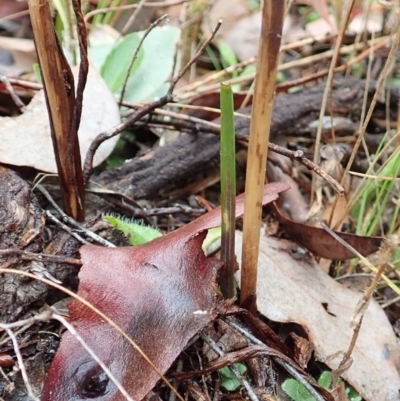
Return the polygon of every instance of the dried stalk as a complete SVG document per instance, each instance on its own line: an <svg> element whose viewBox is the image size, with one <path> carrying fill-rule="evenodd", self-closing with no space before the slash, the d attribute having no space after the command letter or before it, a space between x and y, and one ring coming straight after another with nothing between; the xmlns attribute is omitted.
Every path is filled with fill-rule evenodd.
<svg viewBox="0 0 400 401"><path fill-rule="evenodd" d="M255 91L253 101L252 116L250 128L249 146L245 193L246 193L244 214L241 289L241 305L252 311L256 311L256 293L257 271L262 205L261 201L265 177L266 164L275 85L275 80L278 64L285 4L280 0L265 0L262 13L262 29L260 37L259 53L257 63L257 69Z"/></svg>

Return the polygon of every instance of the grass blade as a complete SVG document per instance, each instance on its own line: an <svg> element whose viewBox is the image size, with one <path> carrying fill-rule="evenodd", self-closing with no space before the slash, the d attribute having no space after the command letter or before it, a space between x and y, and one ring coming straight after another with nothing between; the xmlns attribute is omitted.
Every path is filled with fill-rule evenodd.
<svg viewBox="0 0 400 401"><path fill-rule="evenodd" d="M221 112L221 149L220 153L221 159L220 167L221 183L221 207L222 219L221 258L225 265L221 272L220 279L221 290L225 298L231 298L235 296L234 280L235 256L234 248L235 238L235 207L236 185L235 146L234 106L232 89L230 84L221 84L220 104Z"/></svg>

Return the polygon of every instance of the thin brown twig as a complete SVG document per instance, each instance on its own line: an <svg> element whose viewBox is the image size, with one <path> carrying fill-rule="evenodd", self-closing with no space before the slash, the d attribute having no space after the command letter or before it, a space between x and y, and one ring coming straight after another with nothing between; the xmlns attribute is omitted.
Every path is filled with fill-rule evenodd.
<svg viewBox="0 0 400 401"><path fill-rule="evenodd" d="M398 237L394 236L391 240L387 240L381 248L375 255L375 259L379 262L379 268L375 271L375 275L372 281L366 290L360 302L357 307L353 318L354 330L348 349L343 355L342 361L339 364L338 368L333 371L332 381L334 382L338 376L348 369L352 361L351 355L353 351L360 332L362 322L367 308L378 283L381 278L384 278L384 272L387 265L393 256L398 246ZM323 222L319 218L315 217L315 218L324 230L328 232L329 234L357 256L360 257L357 251L348 244ZM370 268L370 263L365 265ZM360 259L365 263L364 261L369 259Z"/></svg>
<svg viewBox="0 0 400 401"><path fill-rule="evenodd" d="M84 220L85 206L85 196L83 174L81 167L81 158L79 148L79 142L78 133L81 120L83 101L83 96L89 70L88 49L88 43L86 26L82 12L80 0L72 0L72 5L76 20L77 37L79 45L80 59L78 79L76 90L75 100L73 106L73 117L71 123L69 135L70 141L75 143L75 150L77 147L77 151L75 157L80 166L76 170L76 176L71 178L75 184L74 189L76 193L76 196L82 210L82 215L76 218L82 221Z"/></svg>
<svg viewBox="0 0 400 401"><path fill-rule="evenodd" d="M291 365L285 358L273 357L274 361L279 364L285 369L287 369L292 375L294 377L305 386L316 399L320 399L320 395L317 392L307 380L303 378L303 376L298 371L298 367L294 367L292 362ZM262 346L267 346L256 337L250 333L245 329L234 321L232 318L227 317L223 319L225 322L236 330L243 335L248 338L251 343Z"/></svg>
<svg viewBox="0 0 400 401"><path fill-rule="evenodd" d="M19 18L24 16L29 15L29 10L27 9L28 10L24 10L10 14L11 15L6 15L0 18L0 24L2 24L7 21Z"/></svg>
<svg viewBox="0 0 400 401"><path fill-rule="evenodd" d="M303 384L318 401L327 401L324 397L318 393L311 383L313 379L304 375L301 370L291 359L272 348L267 346L261 342L256 345L252 345L238 351L235 351L228 353L209 364L209 366L203 370L194 372L177 374L171 373L170 377L176 377L181 380L188 380L201 375L209 374L233 363L238 363L247 359L264 356L268 356L273 358L275 362L281 365L285 369L297 380ZM319 386L315 382L314 386Z"/></svg>
<svg viewBox="0 0 400 401"><path fill-rule="evenodd" d="M231 370L236 377L241 383L242 385L246 390L251 401L259 401L257 397L249 383L244 377L236 366L232 364L230 367ZM215 353L221 357L225 357L225 353L223 351L216 343L212 338L205 333L201 334L202 339L206 342Z"/></svg>
<svg viewBox="0 0 400 401"><path fill-rule="evenodd" d="M5 85L6 89L10 95L15 104L21 112L23 112L26 106L25 105L20 98L16 93L10 81L5 75L0 73L0 81Z"/></svg>
<svg viewBox="0 0 400 401"><path fill-rule="evenodd" d="M128 80L130 76L130 72L133 66L133 65L137 58L144 41L153 29L168 18L168 14L165 14L152 23L150 25L146 30L143 35L138 44L127 68L126 72L127 71L123 84L119 103L120 107L122 103L124 98L125 93Z"/></svg>
<svg viewBox="0 0 400 401"><path fill-rule="evenodd" d="M124 36L139 14L140 12L147 0L139 0L139 2L136 2L136 6L137 6L135 10L130 16L128 20L124 26L121 32L121 36Z"/></svg>
<svg viewBox="0 0 400 401"><path fill-rule="evenodd" d="M153 112L170 117L168 125L185 129L191 132L200 133L198 132L210 133L220 135L220 125L216 123L206 121L198 118L169 111L160 109ZM295 161L299 162L318 175L324 180L341 196L343 196L345 192L343 186L317 165L315 165L312 161L305 157L303 152L299 151L293 151L269 142L268 147L269 150L287 157ZM240 134L235 134L236 140L241 143L247 146L248 142L248 137ZM152 119L152 124L157 124L157 120ZM158 125L165 125L164 121L160 121Z"/></svg>
<svg viewBox="0 0 400 401"><path fill-rule="evenodd" d="M83 238L77 233L75 232L68 226L55 217L49 210L46 210L45 213L46 217L52 221L54 223L59 226L82 244L87 245L92 245L87 241Z"/></svg>
<svg viewBox="0 0 400 401"><path fill-rule="evenodd" d="M11 84L17 86L24 88L38 91L39 90L43 89L43 85L38 83L32 82L25 80L22 79L9 77L8 79Z"/></svg>
<svg viewBox="0 0 400 401"><path fill-rule="evenodd" d="M144 210L130 205L125 203L117 203L118 205L133 214L131 215L136 218L147 219L150 217L159 216L178 214L182 213L188 215L194 216L198 216L202 215L206 213L206 209L194 209L188 206L182 205L167 207L148 209ZM113 200L110 201L113 202Z"/></svg>
<svg viewBox="0 0 400 401"><path fill-rule="evenodd" d="M81 260L64 256L47 254L39 253L35 253L27 251L22 250L18 248L7 248L9 249L0 250L0 256L4 256L15 255L20 256L24 260L30 260L40 262L47 262L52 263L67 264L80 267L82 264Z"/></svg>
<svg viewBox="0 0 400 401"><path fill-rule="evenodd" d="M22 377L29 396L32 400L36 401L40 401L38 397L35 394L29 380L24 362L21 354L19 348L18 342L11 328L7 327L7 324L4 324L0 323L0 328L1 328L6 331L11 340L13 344L14 351L18 361L19 368L21 372Z"/></svg>
<svg viewBox="0 0 400 401"><path fill-rule="evenodd" d="M79 46L80 56L80 62L78 82L77 87L74 108L74 116L76 127L76 131L78 131L80 123L81 116L83 103L83 93L86 85L89 68L88 51L88 43L86 27L85 21L82 13L80 0L72 0L72 3L77 23L77 33Z"/></svg>
<svg viewBox="0 0 400 401"><path fill-rule="evenodd" d="M114 11L125 11L138 8L138 4L131 4L127 5L103 8L91 11L85 15L85 21L87 22L94 16L99 14L103 14ZM165 8L182 4L191 0L173 0L171 1L152 2L143 4L143 8Z"/></svg>
<svg viewBox="0 0 400 401"><path fill-rule="evenodd" d="M147 115L156 108L164 106L167 103L173 100L172 94L168 93L166 95L159 99L144 106L133 113L122 123L118 125L107 131L100 133L92 142L87 152L84 164L84 185L87 186L93 167L93 161L94 155L100 145L105 141L119 134L126 129L132 125L143 117Z"/></svg>
<svg viewBox="0 0 400 401"><path fill-rule="evenodd" d="M198 59L208 45L209 45L220 28L222 24L222 20L219 20L217 23L210 36L201 46L195 55L172 80L169 91L172 93L172 92L175 87L177 83L186 73L189 69Z"/></svg>
<svg viewBox="0 0 400 401"><path fill-rule="evenodd" d="M104 141L113 137L138 121L143 117L149 114L157 108L161 107L174 100L173 91L177 83L190 67L200 56L204 49L213 39L220 27L222 22L219 20L211 35L203 44L197 53L179 73L172 80L170 86L166 95L155 101L150 103L135 111L127 120L108 131L99 134L91 144L87 152L84 167L84 183L86 187L93 168L93 158L95 153L98 148Z"/></svg>
<svg viewBox="0 0 400 401"><path fill-rule="evenodd" d="M314 172L318 175L330 185L340 196L344 195L345 191L342 185L340 184L333 178L317 165L310 160L305 157L303 151L292 151L274 144L270 143L268 145L269 150L270 150L285 156L291 159L299 162L309 169L309 170Z"/></svg>
<svg viewBox="0 0 400 401"><path fill-rule="evenodd" d="M45 197L60 215L63 221L75 227L84 232L86 236L92 239L98 243L102 245L110 248L115 247L115 245L103 238L96 234L92 231L88 229L71 217L66 214L57 204L51 196L49 192L41 185L37 184L36 187ZM68 227L65 228L62 226L65 230L73 235L72 230ZM86 244L86 241L79 236L77 239ZM54 220L58 220L53 216L48 216L57 223L62 223ZM51 212L46 211L47 214Z"/></svg>

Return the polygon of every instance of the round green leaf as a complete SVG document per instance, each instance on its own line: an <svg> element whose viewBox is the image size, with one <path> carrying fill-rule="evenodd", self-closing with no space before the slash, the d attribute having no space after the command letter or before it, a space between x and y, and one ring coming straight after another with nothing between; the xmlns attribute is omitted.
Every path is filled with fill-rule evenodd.
<svg viewBox="0 0 400 401"><path fill-rule="evenodd" d="M165 85L166 81L171 78L174 59L176 51L176 47L180 37L180 31L177 27L163 26L152 30L143 42L143 48L145 56L139 67L134 74L132 74L128 82L124 99L133 102L148 101L152 101L166 94L169 85ZM138 35L143 36L144 32L138 32Z"/></svg>
<svg viewBox="0 0 400 401"><path fill-rule="evenodd" d="M101 68L101 74L107 84L112 92L118 91L122 86L127 74L132 77L141 65L144 59L144 51L142 46L138 53L137 57L132 66L129 72L128 72L128 68L138 46L140 41L140 37L139 33L131 33L124 37L113 49L108 55L104 63Z"/></svg>

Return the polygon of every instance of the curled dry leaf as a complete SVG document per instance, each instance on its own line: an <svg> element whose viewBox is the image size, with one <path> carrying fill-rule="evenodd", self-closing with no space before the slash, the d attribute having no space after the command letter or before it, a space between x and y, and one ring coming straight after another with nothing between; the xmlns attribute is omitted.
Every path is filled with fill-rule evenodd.
<svg viewBox="0 0 400 401"><path fill-rule="evenodd" d="M289 174L285 173L281 167L270 162L268 162L267 173L268 179L272 181L285 182L290 186L290 189L282 194L277 202L283 213L288 214L295 222L305 222L308 216L309 208L302 193L297 183ZM272 157L270 153L268 157ZM287 160L284 156L283 158Z"/></svg>
<svg viewBox="0 0 400 401"><path fill-rule="evenodd" d="M78 294L110 317L133 338L161 372L165 372L194 335L215 318L215 308L219 295L216 289L216 277L222 262L215 258L206 258L201 247L207 229L220 225L221 213L218 208L173 232L141 246L111 249L92 246L81 247L83 265L79 276L80 282ZM77 301L72 301L69 307L71 320L80 334L135 400L141 400L153 387L159 378L155 371L123 337L91 310ZM52 364L43 392L42 401L76 401L88 398L103 400L122 401L124 398L98 365L92 360L73 335L67 332L63 337L60 347ZM285 184L276 183L267 185L264 192L263 204L276 200L278 193L288 189ZM236 207L236 216L243 214L244 196L238 196Z"/></svg>
<svg viewBox="0 0 400 401"><path fill-rule="evenodd" d="M39 170L51 173L57 173L45 99L44 92L40 91L33 98L23 114L17 117L0 117L0 162L12 165L33 167ZM117 103L101 77L94 69L90 67L86 88L84 93L82 117L79 132L79 137L82 160L84 160L87 151L91 143L98 134L115 126L121 122ZM118 139L116 136L104 142L99 148L93 161L96 166L105 160L111 153Z"/></svg>
<svg viewBox="0 0 400 401"><path fill-rule="evenodd" d="M352 252L334 238L326 231L322 228L310 226L302 223L296 222L286 217L276 208L277 219L284 228L286 233L293 241L307 249L316 256L332 260L344 260L356 257ZM345 241L353 248L364 256L367 256L379 250L383 243L383 237L365 237L347 233L338 232L334 232Z"/></svg>
<svg viewBox="0 0 400 401"><path fill-rule="evenodd" d="M289 241L261 236L257 288L257 304L259 312L274 322L293 322L299 324L308 336L308 340L313 344L317 357L326 358L340 351L347 352L355 328L351 326L353 316L363 295L344 287L323 272L314 261L296 254L297 245ZM343 376L366 401L399 401L400 377L398 371L400 367L400 353L393 330L384 312L377 302L371 300L364 317L359 335L352 355L353 363ZM238 260L241 261L242 233L236 232L236 247ZM324 362L333 370L338 367L342 357L338 356ZM240 280L240 271L236 276Z"/></svg>

